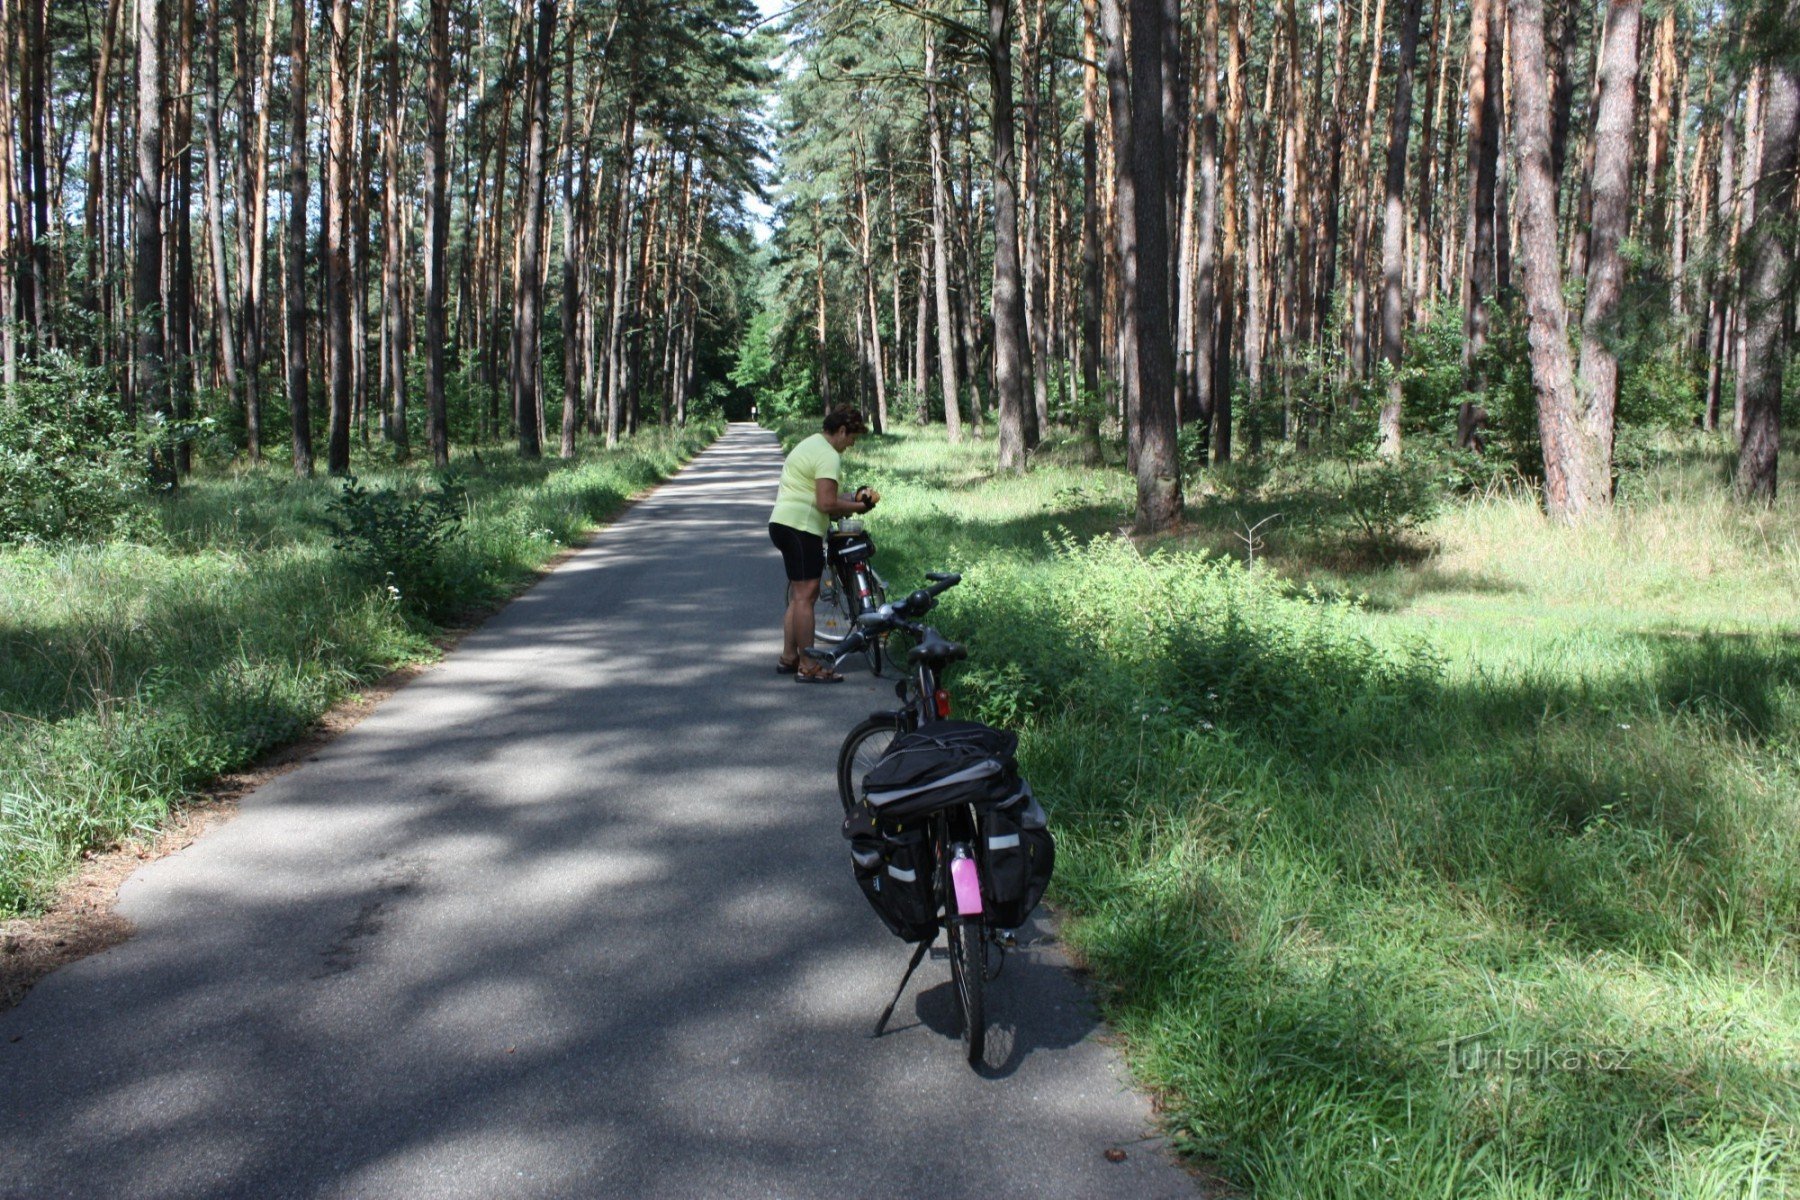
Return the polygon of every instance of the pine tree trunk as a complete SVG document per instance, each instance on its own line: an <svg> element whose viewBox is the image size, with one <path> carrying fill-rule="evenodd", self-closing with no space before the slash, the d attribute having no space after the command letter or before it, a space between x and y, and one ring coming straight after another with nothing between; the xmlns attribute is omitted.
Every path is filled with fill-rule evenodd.
<svg viewBox="0 0 1800 1200"><path fill-rule="evenodd" d="M513 365L513 386L516 396L519 454L534 459L542 455L539 382L540 322L542 295L541 251L545 204L547 126L548 122L552 39L557 20L557 0L539 0L535 49L529 64L530 103L525 184L526 190L524 220L517 280L519 324L518 333L519 351Z"/></svg>
<svg viewBox="0 0 1800 1200"><path fill-rule="evenodd" d="M14 0L0 0L0 402L14 404L18 373L19 349L17 342L16 323L18 296L14 266L13 226L11 217L17 194L14 175L15 151L13 138L14 110L11 85L14 36Z"/></svg>
<svg viewBox="0 0 1800 1200"><path fill-rule="evenodd" d="M426 249L424 275L427 436L434 466L441 469L449 464L446 385L447 301L446 289L449 206L446 147L447 125L447 101L451 68L448 29L449 0L428 0L428 57L426 87L427 124L424 166L426 189L425 220Z"/></svg>
<svg viewBox="0 0 1800 1200"><path fill-rule="evenodd" d="M956 332L950 293L950 255L945 151L941 116L937 101L934 34L927 33L925 63L929 149L932 177L932 197L931 212L939 371L948 440L953 444L961 441L961 421L956 354Z"/></svg>
<svg viewBox="0 0 1800 1200"><path fill-rule="evenodd" d="M1800 139L1800 72L1791 56L1768 66L1763 102L1761 168L1757 184L1755 223L1750 228L1744 296L1747 315L1743 359L1745 368L1736 491L1741 500L1772 505L1776 496L1784 369L1791 339L1796 286L1793 274L1796 246L1794 215L1796 149ZM1800 0L1787 0L1785 28L1800 28Z"/></svg>
<svg viewBox="0 0 1800 1200"><path fill-rule="evenodd" d="M1599 70L1600 95L1591 188L1592 210L1587 258L1588 272L1578 374L1577 413L1584 440L1592 445L1594 477L1584 485L1594 507L1605 507L1611 500L1611 464L1619 366L1609 343L1615 314L1623 293L1624 265L1621 248L1630 219L1632 150L1637 84L1637 53L1641 0L1610 0Z"/></svg>
<svg viewBox="0 0 1800 1200"><path fill-rule="evenodd" d="M1019 254L1019 222L1014 140L1011 56L1012 0L988 0L988 62L992 103L993 180L995 245L993 271L994 379L998 412L998 466L1001 471L1021 473L1026 469L1025 393L1028 344L1025 326L1023 290Z"/></svg>
<svg viewBox="0 0 1800 1200"><path fill-rule="evenodd" d="M1136 340L1138 424L1131 434L1138 445L1136 529L1141 533L1166 532L1181 518L1182 504L1174 401L1169 278L1169 205L1165 181L1169 166L1163 90L1165 13L1162 0L1131 0L1131 77L1130 174L1136 178L1132 198L1134 229L1121 236L1126 271L1128 323Z"/></svg>
<svg viewBox="0 0 1800 1200"><path fill-rule="evenodd" d="M1403 357L1405 317L1405 193L1407 148L1411 127L1412 87L1422 6L1420 0L1407 0L1403 14L1387 158L1384 211L1381 324L1381 355L1389 370L1385 401L1379 416L1379 450L1384 458L1397 459L1401 451L1401 415L1403 394L1400 372Z"/></svg>
<svg viewBox="0 0 1800 1200"><path fill-rule="evenodd" d="M1569 520L1580 518L1597 502L1592 490L1597 477L1595 450L1582 427L1568 342L1557 239L1556 184L1550 159L1548 99L1545 78L1542 0L1510 0L1511 28L1520 212L1519 259L1528 324L1528 337L1545 465L1545 502L1551 516Z"/></svg>
<svg viewBox="0 0 1800 1200"><path fill-rule="evenodd" d="M387 103L383 127L384 188L383 197L384 252L382 285L388 392L387 435L399 460L404 461L409 455L407 361L408 334L402 280L405 251L402 222L400 168L404 132L398 28L399 0L388 0L385 55Z"/></svg>
<svg viewBox="0 0 1800 1200"><path fill-rule="evenodd" d="M308 370L305 280L309 181L307 162L307 31L310 20L307 0L291 0L291 50L289 181L290 198L285 272L286 278L286 364L287 396L292 419L293 470L298 477L310 477L313 471ZM156 0L137 0L142 5Z"/></svg>
<svg viewBox="0 0 1800 1200"><path fill-rule="evenodd" d="M351 281L349 257L352 151L350 96L349 0L330 0L330 35L327 176L325 186L325 305L328 371L330 384L327 468L332 475L348 474L353 402L351 348Z"/></svg>
<svg viewBox="0 0 1800 1200"><path fill-rule="evenodd" d="M1198 168L1197 235L1193 329L1194 356L1191 371L1193 417L1200 425L1200 462L1204 464L1211 440L1212 423L1217 405L1215 360L1222 351L1216 341L1218 299L1215 283L1219 197L1217 59L1219 27L1219 0L1205 0L1200 39L1198 82L1203 94L1197 141Z"/></svg>
<svg viewBox="0 0 1800 1200"><path fill-rule="evenodd" d="M1218 275L1218 325L1215 340L1213 458L1215 463L1228 463L1232 458L1235 316L1238 307L1236 275L1239 252L1238 224L1240 208L1237 174L1244 96L1243 63L1249 0L1229 0L1221 9L1227 24L1227 106L1221 162L1222 244Z"/></svg>
<svg viewBox="0 0 1800 1200"><path fill-rule="evenodd" d="M220 107L219 84L220 22L219 9L224 0L208 0L204 42L207 56L205 105L203 111L205 202L209 253L211 257L215 315L214 329L229 400L234 406L242 406L236 341L233 324L229 265L226 256L223 214L218 112Z"/></svg>
<svg viewBox="0 0 1800 1200"><path fill-rule="evenodd" d="M163 324L161 311L163 259L162 191L163 187L163 90L160 52L162 25L161 0L136 0L137 62L137 174L134 201L135 234L134 317L137 327L134 391L139 409L147 420L166 413ZM174 479L173 464L167 458L168 445L159 440L150 451L151 470L166 483ZM41 282L41 275L33 280L34 290Z"/></svg>

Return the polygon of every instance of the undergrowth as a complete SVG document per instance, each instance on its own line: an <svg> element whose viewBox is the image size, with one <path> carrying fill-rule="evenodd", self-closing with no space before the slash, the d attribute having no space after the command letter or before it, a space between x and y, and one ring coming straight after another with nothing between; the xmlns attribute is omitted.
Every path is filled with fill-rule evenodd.
<svg viewBox="0 0 1800 1200"><path fill-rule="evenodd" d="M148 833L206 782L305 732L331 704L394 667L430 658L442 623L471 617L509 596L543 563L643 488L666 476L719 432L714 424L669 435L647 434L618 449L570 461L522 462L500 448L465 460L447 493L434 485L425 494L455 498L454 528L439 527L429 559L395 558L382 521L363 521L363 539L346 538L344 526L359 505L392 516L407 504L378 497L416 495L430 474L422 469L368 468L352 486L324 478L300 481L266 472L194 480L166 499L144 500L128 517L134 540L0 549L0 916L38 911L84 852Z"/></svg>
<svg viewBox="0 0 1800 1200"><path fill-rule="evenodd" d="M1174 1142L1262 1197L1780 1196L1800 1193L1800 954L1800 644L1794 605L1800 537L1792 499L1764 514L1733 507L1717 484L1717 448L1692 438L1623 481L1618 512L1578 530L1547 525L1528 490L1489 486L1452 503L1419 530L1416 557L1398 562L1292 538L1247 565L1228 504L1195 503L1186 535L1154 546L1125 539L1133 494L1125 477L1043 465L1023 479L991 475L992 444L955 449L930 433L861 442L852 472L887 495L871 522L890 584L904 589L930 568L965 572L932 620L971 651L949 682L962 711L1021 729L1024 767L1053 810L1065 933L1092 966L1137 1075L1160 1092ZM1284 504L1280 479L1260 499Z"/></svg>

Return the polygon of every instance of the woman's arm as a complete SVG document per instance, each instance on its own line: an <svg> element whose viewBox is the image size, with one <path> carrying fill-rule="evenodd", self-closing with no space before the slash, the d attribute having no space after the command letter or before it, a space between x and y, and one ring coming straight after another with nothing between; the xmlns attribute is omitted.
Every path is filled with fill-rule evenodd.
<svg viewBox="0 0 1800 1200"><path fill-rule="evenodd" d="M815 502L818 508L829 517L835 517L865 513L872 507L866 502L853 498L840 498L837 480L821 478L815 481Z"/></svg>

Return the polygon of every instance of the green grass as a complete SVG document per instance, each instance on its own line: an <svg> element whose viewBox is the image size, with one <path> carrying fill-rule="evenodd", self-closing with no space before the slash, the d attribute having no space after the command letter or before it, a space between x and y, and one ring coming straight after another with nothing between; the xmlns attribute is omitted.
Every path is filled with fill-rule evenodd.
<svg viewBox="0 0 1800 1200"><path fill-rule="evenodd" d="M1197 500L1191 529L1151 551L1116 536L1133 503L1128 479L1046 464L1024 479L990 477L992 443L950 448L935 434L866 440L848 455L850 482L872 482L886 497L871 523L891 586L910 587L927 568L966 572L934 619L972 653L950 682L962 710L1022 729L1024 768L1054 811L1065 934L1092 966L1136 1072L1162 1095L1173 1140L1263 1197L1782 1196L1800 1192L1800 691L1800 504L1746 514L1720 492L1715 448L1696 444L1625 481L1617 514L1580 530L1548 526L1527 494L1493 494L1447 507L1403 565L1366 565L1319 540L1272 538L1254 570L1210 548L1230 545L1239 498ZM1302 500L1275 488L1249 498L1271 510Z"/></svg>
<svg viewBox="0 0 1800 1200"><path fill-rule="evenodd" d="M467 514L440 559L434 604L427 609L335 550L326 508L340 485L323 477L304 482L271 472L199 479L140 513L133 542L0 550L0 916L40 911L83 852L149 833L203 784L306 732L328 707L395 666L432 658L438 622L474 616L516 591L542 563L621 507L630 495L666 476L719 432L712 424L667 436L650 433L611 453L590 448L575 461L523 462L502 446L457 461ZM414 490L430 477L423 469L369 466L359 476L365 484Z"/></svg>

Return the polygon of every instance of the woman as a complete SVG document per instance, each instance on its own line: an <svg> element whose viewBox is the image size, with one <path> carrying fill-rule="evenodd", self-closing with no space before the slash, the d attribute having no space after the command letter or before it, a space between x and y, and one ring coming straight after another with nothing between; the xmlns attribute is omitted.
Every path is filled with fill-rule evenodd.
<svg viewBox="0 0 1800 1200"><path fill-rule="evenodd" d="M868 512L880 497L868 488L849 498L839 496L841 456L867 430L861 413L840 406L824 418L822 432L802 440L786 457L769 526L771 539L782 555L789 584L782 653L775 670L780 674L793 674L799 683L837 683L845 678L824 664L803 657L803 652L814 643L814 611L825 563L824 541L831 518Z"/></svg>

